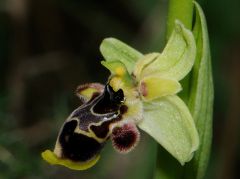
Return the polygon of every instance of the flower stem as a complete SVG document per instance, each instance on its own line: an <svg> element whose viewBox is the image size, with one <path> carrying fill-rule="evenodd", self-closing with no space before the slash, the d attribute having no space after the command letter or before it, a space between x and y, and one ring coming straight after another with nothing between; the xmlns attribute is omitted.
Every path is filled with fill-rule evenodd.
<svg viewBox="0 0 240 179"><path fill-rule="evenodd" d="M192 30L192 26L193 12L194 5L192 0L169 0L168 10L167 23L166 36L166 40L168 40L174 28L175 22L176 20L180 20L184 25L188 29ZM159 145L158 150L157 167L155 171L154 179L170 179L183 178L184 172L184 168L171 156L161 147ZM181 82L182 86L184 90L180 94L182 99L186 102L188 100L189 94L189 75L187 75Z"/></svg>
<svg viewBox="0 0 240 179"><path fill-rule="evenodd" d="M178 19L179 20L184 24L186 28L191 29L192 29L193 8L193 1L191 0L169 0L168 14L167 23L167 32L166 36L167 40L169 38L174 27L175 21L176 20Z"/></svg>
<svg viewBox="0 0 240 179"><path fill-rule="evenodd" d="M168 40L173 30L174 26L176 20L180 20L184 25L187 29L192 30L193 9L194 5L192 0L169 0L168 11L166 35L166 40ZM189 76L188 74L181 82L182 86L184 90L180 93L180 97L186 102L188 101L189 87Z"/></svg>

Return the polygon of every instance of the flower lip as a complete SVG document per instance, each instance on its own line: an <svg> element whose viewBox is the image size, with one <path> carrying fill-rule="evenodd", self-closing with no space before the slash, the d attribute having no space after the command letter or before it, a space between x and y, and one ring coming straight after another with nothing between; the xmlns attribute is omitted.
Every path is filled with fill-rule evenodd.
<svg viewBox="0 0 240 179"><path fill-rule="evenodd" d="M104 92L101 98L95 105L93 108L93 110L95 113L102 114L108 113L119 110L119 109L122 104L124 100L124 94L122 89L119 89L116 93L113 89L108 83L105 88Z"/></svg>
<svg viewBox="0 0 240 179"><path fill-rule="evenodd" d="M124 93L122 89L119 89L119 90L115 92L112 87L108 84L106 86L108 92L110 96L110 100L111 102L119 105L123 103L124 101Z"/></svg>
<svg viewBox="0 0 240 179"><path fill-rule="evenodd" d="M90 159L95 157L99 153L103 146L103 143L100 143L93 138L91 138L85 135L76 133L74 131L78 124L76 120L73 120L66 123L65 124L61 133L59 137L59 142L61 146L62 156L62 158L66 158L77 162L84 162L90 160Z"/></svg>
<svg viewBox="0 0 240 179"><path fill-rule="evenodd" d="M93 166L97 163L100 157L98 154L95 158L86 162L74 162L68 159L62 159L58 157L57 156L56 154L49 150L45 150L45 151L41 153L42 158L49 163L53 165L61 165L74 170L85 170L92 167Z"/></svg>

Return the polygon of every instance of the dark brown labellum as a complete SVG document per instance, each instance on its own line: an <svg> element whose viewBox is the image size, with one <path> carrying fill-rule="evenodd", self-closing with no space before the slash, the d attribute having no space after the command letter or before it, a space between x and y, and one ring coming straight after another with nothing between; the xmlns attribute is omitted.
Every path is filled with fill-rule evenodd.
<svg viewBox="0 0 240 179"><path fill-rule="evenodd" d="M59 135L58 141L60 145L61 151L60 156L64 158L79 162L84 162L90 160L95 157L99 154L106 141L109 137L110 130L109 128L111 124L119 121L122 119L121 114L121 106L123 105L124 97L123 91L121 89L116 92L108 85L106 85L103 93L93 97L73 112L65 123L64 123Z"/></svg>
<svg viewBox="0 0 240 179"><path fill-rule="evenodd" d="M91 159L99 153L103 146L103 144L98 142L94 139L82 134L75 133L74 130L75 129L77 125L77 120L73 120L68 122L63 126L63 129L60 136L59 137L59 142L62 147L62 156L63 158L67 158L73 161L76 161L83 162Z"/></svg>

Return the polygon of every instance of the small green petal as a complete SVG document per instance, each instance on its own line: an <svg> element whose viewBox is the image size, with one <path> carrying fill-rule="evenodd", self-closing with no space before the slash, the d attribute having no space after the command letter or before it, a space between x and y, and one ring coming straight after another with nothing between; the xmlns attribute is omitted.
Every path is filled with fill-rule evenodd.
<svg viewBox="0 0 240 179"><path fill-rule="evenodd" d="M132 84L132 79L128 72L126 67L122 62L118 61L101 61L101 64L107 68L111 73L114 76L121 80L125 84L123 85L131 86Z"/></svg>
<svg viewBox="0 0 240 179"><path fill-rule="evenodd" d="M113 38L108 38L104 39L100 46L100 50L106 61L113 61L118 60L120 61L126 66L129 73L130 74L131 74L135 65L135 64L139 58L140 59L143 55L141 53L117 39Z"/></svg>
<svg viewBox="0 0 240 179"><path fill-rule="evenodd" d="M140 128L150 135L161 145L174 157L183 165L192 159L194 151L198 149L199 144L199 140L198 133L195 126L194 121L187 107L183 101L175 95L173 96L168 96L164 97L159 100L155 100L148 103L144 102L144 108L143 119L138 125Z"/></svg>
<svg viewBox="0 0 240 179"><path fill-rule="evenodd" d="M90 168L96 164L100 157L101 156L98 156L91 160L86 162L74 162L70 160L66 159L61 159L56 156L52 151L48 150L47 150L43 152L42 153L41 155L44 160L53 165L62 165L68 168L75 170L85 170Z"/></svg>
<svg viewBox="0 0 240 179"><path fill-rule="evenodd" d="M101 64L109 70L113 75L122 76L126 75L128 74L127 70L125 66L122 62L115 60L117 61L101 61Z"/></svg>
<svg viewBox="0 0 240 179"><path fill-rule="evenodd" d="M138 74L135 74L137 79L142 78L146 76L154 74L158 75L162 77L174 79L178 80L178 81L182 79L189 73L193 66L196 54L196 47L194 38L192 32L185 28L183 24L179 21L176 21L174 30L165 48L161 54L154 54L149 56L150 60L147 58L142 58L148 62L141 62L141 59L136 65L134 71L138 71ZM139 73L139 68L141 69ZM144 68L143 66L144 63Z"/></svg>
<svg viewBox="0 0 240 179"><path fill-rule="evenodd" d="M165 96L169 95L173 95L177 93L181 90L181 85L178 81L170 79L166 79L156 76L148 76L141 80L139 87L139 90L142 95L142 97L145 101L149 101Z"/></svg>
<svg viewBox="0 0 240 179"><path fill-rule="evenodd" d="M139 60L137 63L133 73L137 80L138 81L140 80L143 69L154 61L159 57L160 53L152 53L144 55L144 56L140 59Z"/></svg>

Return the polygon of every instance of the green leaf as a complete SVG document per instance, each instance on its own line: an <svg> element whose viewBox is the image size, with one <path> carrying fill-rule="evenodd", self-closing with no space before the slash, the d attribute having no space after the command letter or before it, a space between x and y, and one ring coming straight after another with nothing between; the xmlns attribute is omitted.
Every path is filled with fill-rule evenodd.
<svg viewBox="0 0 240 179"><path fill-rule="evenodd" d="M149 75L159 75L160 77L173 79L180 80L184 78L191 70L194 63L196 52L196 47L194 38L192 32L185 28L183 24L179 21L175 21L175 27L171 36L165 48L162 53L163 54L158 53L154 53L149 55L150 56L145 56L146 58L141 59L136 65L134 72L135 76L139 79Z"/></svg>
<svg viewBox="0 0 240 179"><path fill-rule="evenodd" d="M198 133L195 127L195 125L191 115L187 107L183 101L179 97L175 96L166 96L148 103L144 103L144 110L143 119L138 125L139 127L150 135L160 144L173 156L183 165L187 162L192 159L193 154L197 149L199 144Z"/></svg>
<svg viewBox="0 0 240 179"><path fill-rule="evenodd" d="M113 38L107 38L105 39L104 39L100 46L100 50L106 61L114 61L118 60L120 61L126 66L129 73L130 75L132 72L136 62L143 56L141 53L117 39Z"/></svg>
<svg viewBox="0 0 240 179"><path fill-rule="evenodd" d="M212 137L212 121L213 99L214 95L213 88L213 83L211 65L211 61L209 43L207 27L206 22L203 11L199 5L195 1L196 13L196 19L193 32L196 40L197 48L197 55L196 62L193 69L190 93L189 103L188 105L195 121L197 128L199 132L200 141L200 145L199 149L193 159L186 167L186 173L185 174L187 178L192 178L199 179L203 178L207 167L210 154L211 143Z"/></svg>

